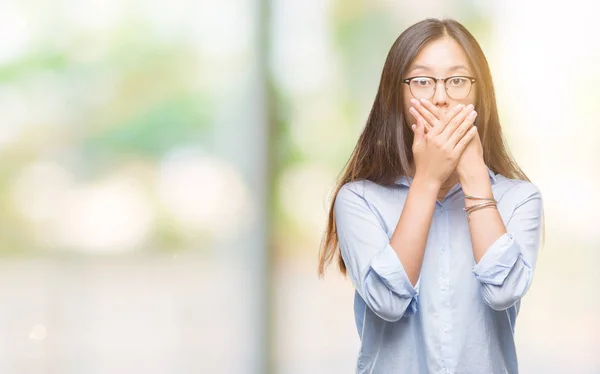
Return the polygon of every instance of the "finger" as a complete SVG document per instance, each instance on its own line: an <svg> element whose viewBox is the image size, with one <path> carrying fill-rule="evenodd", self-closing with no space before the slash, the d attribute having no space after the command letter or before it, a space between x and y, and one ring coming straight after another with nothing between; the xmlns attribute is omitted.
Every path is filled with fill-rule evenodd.
<svg viewBox="0 0 600 374"><path fill-rule="evenodd" d="M424 124L426 130L429 131L433 128L432 124L427 121L414 107L411 107L409 110L410 114L411 113L415 119L415 121L422 121Z"/></svg>
<svg viewBox="0 0 600 374"><path fill-rule="evenodd" d="M450 134L450 138L447 141L453 148L467 132L475 122L475 118L477 118L477 112L473 110L468 114L462 122L456 128L452 134ZM447 128L452 127L449 124ZM457 116L454 118L458 118L461 116Z"/></svg>
<svg viewBox="0 0 600 374"><path fill-rule="evenodd" d="M451 136L448 142L452 148L456 146L456 145L471 128L473 126L475 119L477 115L476 111L472 111L467 117L460 125Z"/></svg>
<svg viewBox="0 0 600 374"><path fill-rule="evenodd" d="M421 124L423 132L423 136L429 132L432 128L432 126L422 118L419 121L420 125Z"/></svg>
<svg viewBox="0 0 600 374"><path fill-rule="evenodd" d="M469 103L469 105L465 107L449 121L447 125L441 135L444 140L447 141L450 139L453 134L465 120L469 119L474 121L475 117L469 117L475 112L476 117L476 113L473 109L473 105Z"/></svg>
<svg viewBox="0 0 600 374"><path fill-rule="evenodd" d="M427 122L423 120L424 124L424 131L426 135L433 127Z"/></svg>
<svg viewBox="0 0 600 374"><path fill-rule="evenodd" d="M425 129L425 134L429 133L430 129L431 131L432 126L427 123L426 122Z"/></svg>
<svg viewBox="0 0 600 374"><path fill-rule="evenodd" d="M419 101L412 99L411 102L413 104L413 108L430 124L433 126L431 127L436 127L435 124L439 122L436 116L422 105Z"/></svg>
<svg viewBox="0 0 600 374"><path fill-rule="evenodd" d="M424 135L424 128L423 124L418 122L417 124L413 124L411 128L413 129L414 135L413 145L419 144L423 139Z"/></svg>
<svg viewBox="0 0 600 374"><path fill-rule="evenodd" d="M430 111L438 120L443 118L443 116L439 108L437 107L427 99L421 99L421 105L426 109Z"/></svg>
<svg viewBox="0 0 600 374"><path fill-rule="evenodd" d="M462 104L458 104L452 108L445 114L441 120L442 121L446 121L446 123L448 123L463 110L465 106Z"/></svg>
<svg viewBox="0 0 600 374"><path fill-rule="evenodd" d="M461 156L467 146L477 134L477 127L473 125L467 132L460 140L456 145L453 150L453 156L457 158Z"/></svg>
<svg viewBox="0 0 600 374"><path fill-rule="evenodd" d="M427 123L425 123L424 132L424 134L426 134L430 131L431 127L432 126ZM414 132L416 128L418 126L415 124L414 123L411 127L412 131ZM415 128L413 128L414 126Z"/></svg>

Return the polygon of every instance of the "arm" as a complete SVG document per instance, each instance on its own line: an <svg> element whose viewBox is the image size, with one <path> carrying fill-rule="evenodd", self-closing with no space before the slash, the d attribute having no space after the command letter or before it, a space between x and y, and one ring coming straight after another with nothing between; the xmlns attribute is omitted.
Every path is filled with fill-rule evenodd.
<svg viewBox="0 0 600 374"><path fill-rule="evenodd" d="M531 284L540 241L542 209L542 199L538 190L532 183L524 183L514 188L523 189L515 191L521 196L505 226L498 210L491 208L482 209L474 212L469 223L473 253L476 264L473 268L474 275L481 282L483 299L494 310L504 310L515 304L526 292ZM474 136L462 154L456 168L462 187L466 194L487 197L493 197L486 166L484 162L482 144L479 136ZM418 112L411 112L421 119L423 115L429 124L435 124L434 114L439 115L439 109L427 100L422 100L422 105L417 105ZM466 207L479 202L466 200ZM435 132L437 125L431 127L430 132Z"/></svg>
<svg viewBox="0 0 600 374"><path fill-rule="evenodd" d="M540 244L541 222L543 206L541 195L536 186L530 183L520 183L514 192L520 196L505 227L498 210L491 208L481 209L473 213L469 224L474 257L476 264L472 270L474 275L481 283L482 296L487 304L495 310L504 310L512 306L525 295L531 284ZM462 177L461 182L466 194L491 197L492 193L489 178L484 170ZM466 207L476 203L476 201L466 200Z"/></svg>
<svg viewBox="0 0 600 374"><path fill-rule="evenodd" d="M417 177L412 183L398 223L392 236L390 244L404 266L410 280L413 285L417 283L422 265L427 240L435 208L435 204L438 192L440 187L433 183L422 180Z"/></svg>
<svg viewBox="0 0 600 374"><path fill-rule="evenodd" d="M377 218L361 195L346 184L339 192L334 203L334 211L338 236L342 257L355 287L357 291L371 310L381 318L391 322L399 320L404 315L412 315L416 310L418 291L418 279L422 263L427 238L433 214L438 189L435 184L426 183L416 178L411 185L400 219L390 240Z"/></svg>

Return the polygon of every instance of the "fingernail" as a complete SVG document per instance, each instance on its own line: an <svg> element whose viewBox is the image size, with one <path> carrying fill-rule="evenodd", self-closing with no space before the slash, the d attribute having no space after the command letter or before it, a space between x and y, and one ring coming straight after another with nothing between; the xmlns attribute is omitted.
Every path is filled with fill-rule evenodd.
<svg viewBox="0 0 600 374"><path fill-rule="evenodd" d="M470 117L474 117L478 114L477 113L476 111L472 111L469 115Z"/></svg>
<svg viewBox="0 0 600 374"><path fill-rule="evenodd" d="M470 104L466 107L469 109L473 109L474 107L474 105L472 104Z"/></svg>
<svg viewBox="0 0 600 374"><path fill-rule="evenodd" d="M417 112L416 111L414 107L410 107L409 110L411 113L413 112Z"/></svg>
<svg viewBox="0 0 600 374"><path fill-rule="evenodd" d="M416 128L416 126L414 123L411 127L414 132Z"/></svg>
<svg viewBox="0 0 600 374"><path fill-rule="evenodd" d="M411 98L411 103L414 105L418 105L419 103L419 101L413 98L412 100Z"/></svg>
<svg viewBox="0 0 600 374"><path fill-rule="evenodd" d="M423 102L427 102L427 99L423 98L422 97L421 102L425 103Z"/></svg>
<svg viewBox="0 0 600 374"><path fill-rule="evenodd" d="M456 109L461 110L463 108L463 104L458 104L456 107Z"/></svg>

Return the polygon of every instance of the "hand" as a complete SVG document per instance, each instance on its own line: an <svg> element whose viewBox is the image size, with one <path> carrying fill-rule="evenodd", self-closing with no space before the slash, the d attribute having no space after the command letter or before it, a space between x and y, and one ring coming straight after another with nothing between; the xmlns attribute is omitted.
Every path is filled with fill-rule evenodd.
<svg viewBox="0 0 600 374"><path fill-rule="evenodd" d="M479 136L474 136L473 138L466 147L461 156L457 165L456 170L460 180L464 180L467 172L471 171L480 170L480 167L485 165L483 154L483 150L480 138Z"/></svg>
<svg viewBox="0 0 600 374"><path fill-rule="evenodd" d="M483 150L479 136L475 136L467 145L456 166L456 171L461 181L464 177L466 172L469 171L480 170L480 166L485 165L483 157ZM428 110L430 117L432 114L435 118L439 118L443 117L440 109L427 100L423 100L420 102L413 103L417 109L422 109L416 113L420 113L423 112L426 116ZM426 133L433 127L428 122L426 125Z"/></svg>
<svg viewBox="0 0 600 374"><path fill-rule="evenodd" d="M472 114L472 107L459 105L451 109L447 114L436 117L429 111L421 107L419 112L411 107L410 111L417 120L417 124L411 127L415 133L412 149L416 168L415 177L419 176L434 182L440 187L443 183L454 170L464 150L476 133L478 129L472 124L476 116ZM426 127L429 129L425 135Z"/></svg>

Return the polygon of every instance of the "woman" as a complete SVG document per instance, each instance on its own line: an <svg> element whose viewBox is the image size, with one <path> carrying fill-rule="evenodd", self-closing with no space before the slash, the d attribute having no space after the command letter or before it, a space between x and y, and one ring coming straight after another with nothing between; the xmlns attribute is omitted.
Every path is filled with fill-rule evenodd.
<svg viewBox="0 0 600 374"><path fill-rule="evenodd" d="M378 91L367 122L342 176L330 208L328 225L320 254L319 275L323 275L325 267L336 257L342 273L349 275L355 288L354 313L361 344L357 362L357 373L518 373L518 366L513 333L521 299L530 287L540 245L543 206L540 193L512 159L503 140L490 71L485 57L475 38L457 21L428 19L407 28L394 43L385 62Z"/></svg>

